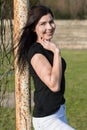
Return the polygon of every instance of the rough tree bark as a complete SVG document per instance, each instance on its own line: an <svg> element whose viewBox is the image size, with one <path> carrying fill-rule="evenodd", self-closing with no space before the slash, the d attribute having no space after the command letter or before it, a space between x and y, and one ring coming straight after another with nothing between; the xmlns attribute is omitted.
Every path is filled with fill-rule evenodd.
<svg viewBox="0 0 87 130"><path fill-rule="evenodd" d="M17 52L18 46L14 51L14 56L16 56L14 64L15 70L15 91L16 107L16 130L31 130L31 118L29 110L30 106L29 105L29 76L28 65L26 65L26 68L21 75L19 72L19 70L17 64ZM18 43L18 36L26 21L28 9L29 4L29 0L14 0L14 48Z"/></svg>

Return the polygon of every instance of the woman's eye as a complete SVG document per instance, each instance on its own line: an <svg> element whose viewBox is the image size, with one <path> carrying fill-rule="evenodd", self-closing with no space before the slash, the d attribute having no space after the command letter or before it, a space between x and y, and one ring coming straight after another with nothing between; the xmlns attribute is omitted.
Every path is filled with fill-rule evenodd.
<svg viewBox="0 0 87 130"><path fill-rule="evenodd" d="M45 25L47 23L44 22L42 23L41 24L41 25Z"/></svg>

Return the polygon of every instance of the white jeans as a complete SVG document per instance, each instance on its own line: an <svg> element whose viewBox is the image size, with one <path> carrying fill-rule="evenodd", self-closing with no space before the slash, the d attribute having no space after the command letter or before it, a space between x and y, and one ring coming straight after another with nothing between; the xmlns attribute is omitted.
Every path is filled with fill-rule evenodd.
<svg viewBox="0 0 87 130"><path fill-rule="evenodd" d="M68 125L66 118L65 105L61 105L60 109L54 114L53 114L49 116L37 118L33 117L33 124L34 130L75 130L75 129Z"/></svg>

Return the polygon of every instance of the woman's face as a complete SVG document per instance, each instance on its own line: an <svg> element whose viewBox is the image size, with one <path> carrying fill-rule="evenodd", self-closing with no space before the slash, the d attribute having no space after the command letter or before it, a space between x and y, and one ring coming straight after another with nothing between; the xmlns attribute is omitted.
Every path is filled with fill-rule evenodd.
<svg viewBox="0 0 87 130"><path fill-rule="evenodd" d="M38 43L41 39L45 40L49 40L49 42L52 38L55 30L55 24L52 16L50 15L52 14L48 14L41 17L41 18L38 22L36 26L34 31L35 31L37 35L37 39Z"/></svg>

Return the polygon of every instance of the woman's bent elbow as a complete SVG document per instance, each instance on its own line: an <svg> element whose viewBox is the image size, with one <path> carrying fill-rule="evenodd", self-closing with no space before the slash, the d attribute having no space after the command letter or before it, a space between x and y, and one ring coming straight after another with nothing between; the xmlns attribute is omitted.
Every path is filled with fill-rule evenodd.
<svg viewBox="0 0 87 130"><path fill-rule="evenodd" d="M50 89L52 92L56 92L60 91L60 86L58 85L54 85L56 86L51 86Z"/></svg>

